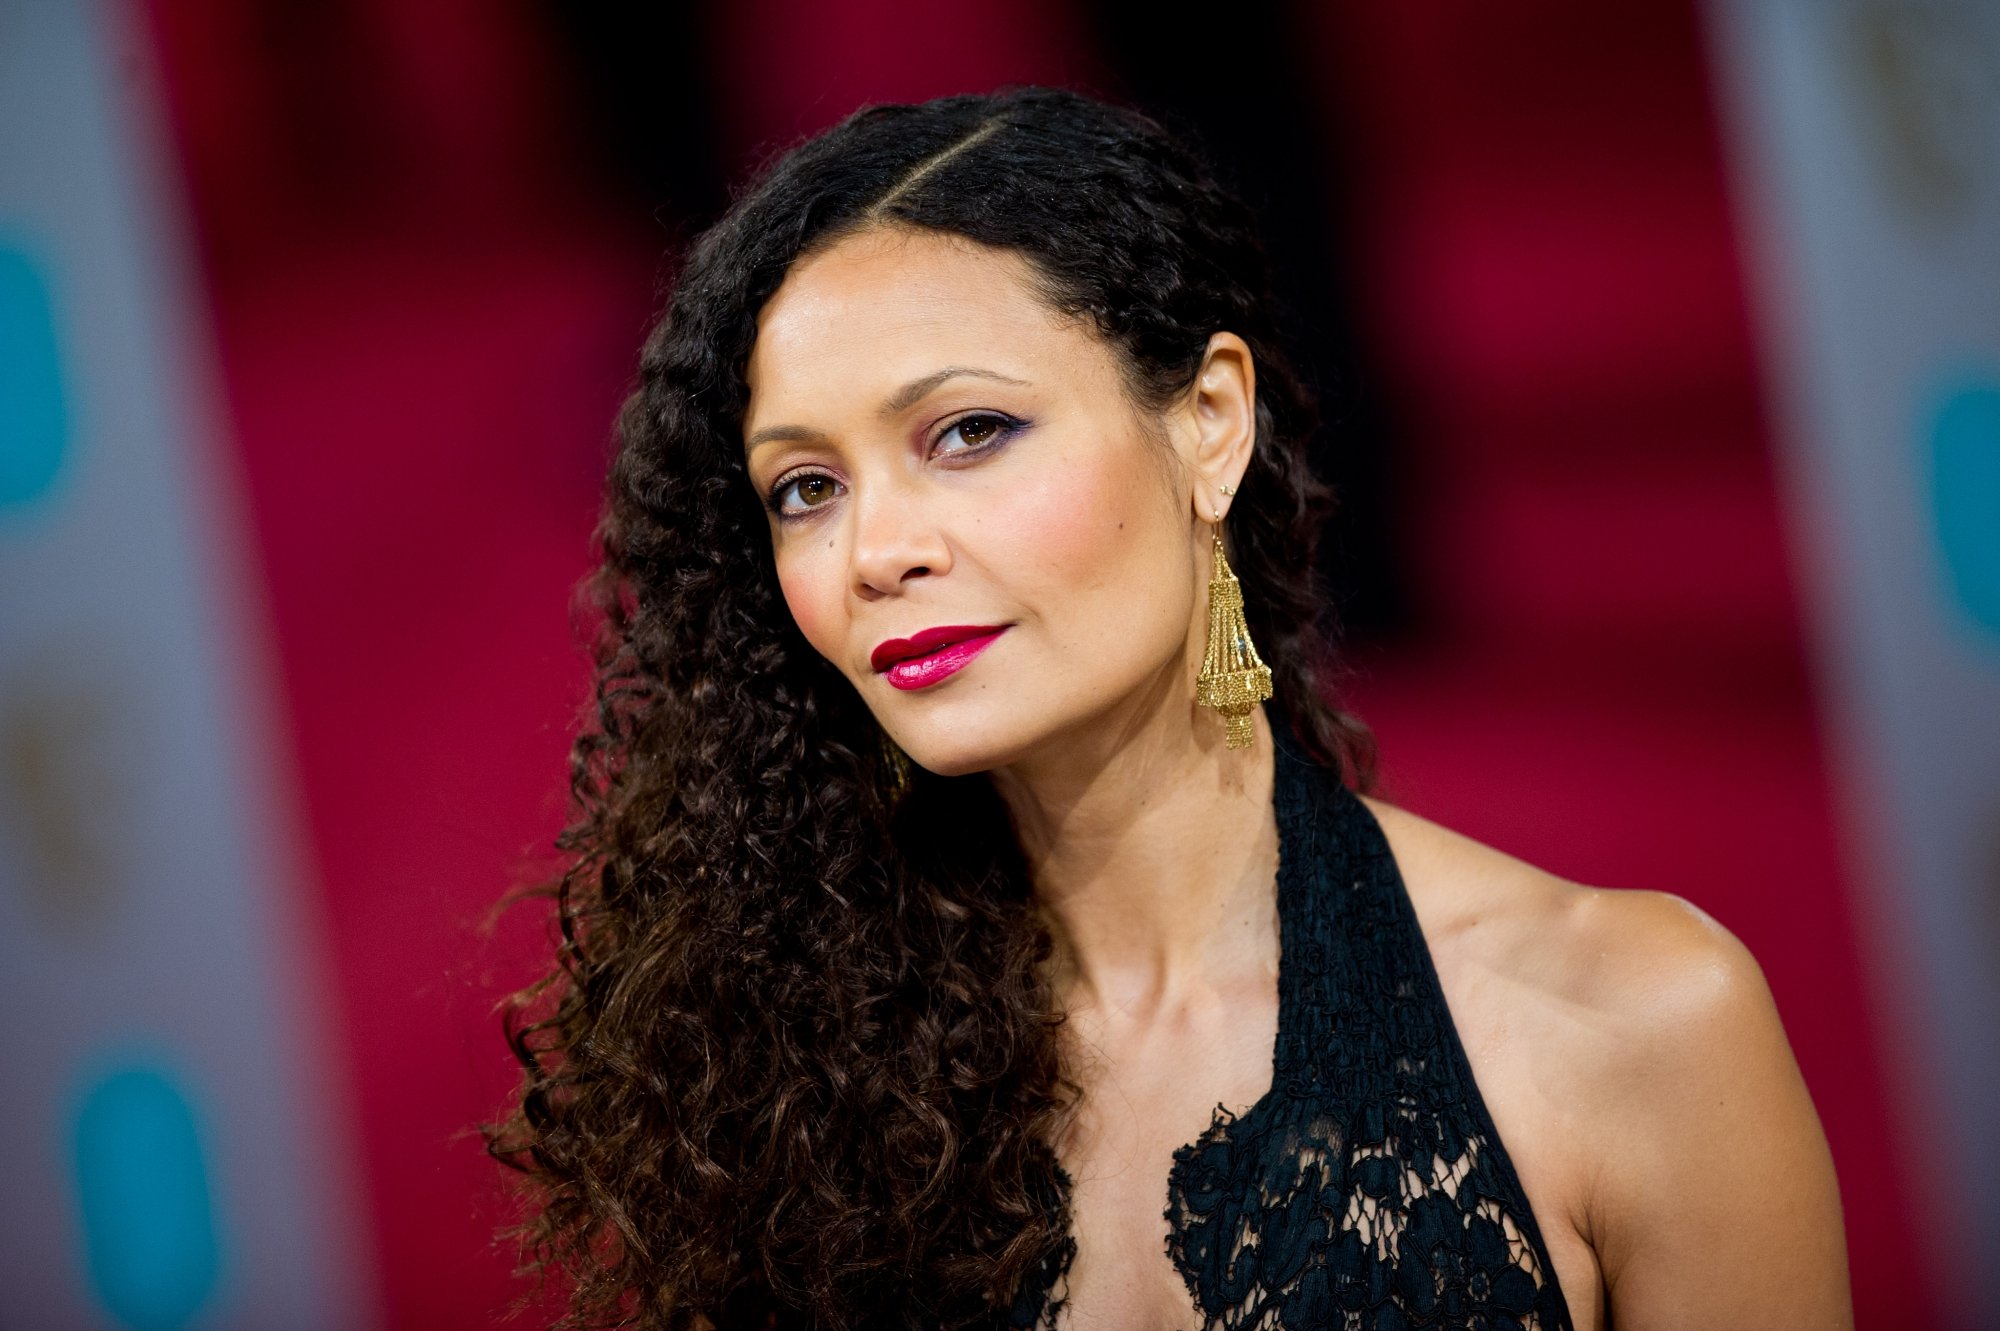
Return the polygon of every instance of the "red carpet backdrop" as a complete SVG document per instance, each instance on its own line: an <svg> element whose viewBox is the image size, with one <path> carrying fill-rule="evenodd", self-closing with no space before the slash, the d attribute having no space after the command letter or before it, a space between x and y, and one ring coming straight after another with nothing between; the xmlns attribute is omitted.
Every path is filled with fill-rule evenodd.
<svg viewBox="0 0 2000 1331"><path fill-rule="evenodd" d="M1202 140L1265 218L1301 357L1328 405L1320 460L1346 496L1325 567L1345 606L1353 704L1380 732L1390 798L1572 879L1683 894L1744 939L1767 973L1839 1165L1861 1328L1970 1331L1999 1307L2000 802L2000 28L1991 5L1845 0L1250 3L1197 33L1125 0L755 0L631 13L549 0L0 0L0 984L23 1035L0 1106L13 1163L0 1199L0 1328L458 1331L508 1324L507 1182L477 1140L514 1081L493 1007L547 955L542 919L493 905L546 863L586 675L568 620L620 401L672 250L717 214L751 165L863 104L1042 81L1133 100Z"/></svg>

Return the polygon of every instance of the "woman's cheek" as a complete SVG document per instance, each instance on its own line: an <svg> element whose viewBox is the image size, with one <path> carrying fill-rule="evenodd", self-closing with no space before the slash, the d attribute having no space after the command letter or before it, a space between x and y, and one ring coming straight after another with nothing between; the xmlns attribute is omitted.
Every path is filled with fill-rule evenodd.
<svg viewBox="0 0 2000 1331"><path fill-rule="evenodd" d="M1144 452L1154 444L1107 430L1083 436L1087 444L1058 450L1066 465L1023 482L990 529L1003 533L1011 560L994 553L995 563L1013 570L1013 592L1034 609L1050 650L1079 666L1069 677L1073 686L1089 679L1097 692L1117 691L1183 650L1189 626L1189 583L1171 573L1185 564L1188 541L1183 514L1161 484L1157 461Z"/></svg>
<svg viewBox="0 0 2000 1331"><path fill-rule="evenodd" d="M837 666L843 666L837 624L841 611L841 587L837 569L833 569L830 557L815 560L807 553L796 557L781 555L778 561L778 573L782 593L795 622L808 643ZM815 543L819 554L831 556L823 546Z"/></svg>
<svg viewBox="0 0 2000 1331"><path fill-rule="evenodd" d="M1062 451L1072 461L1058 472L1052 468L1020 487L998 527L1021 550L1034 552L1036 566L1059 571L1064 581L1081 589L1117 577L1119 563L1135 555L1134 540L1151 516L1141 506L1151 491L1135 482L1131 468L1119 465L1121 449L1094 442L1093 447Z"/></svg>

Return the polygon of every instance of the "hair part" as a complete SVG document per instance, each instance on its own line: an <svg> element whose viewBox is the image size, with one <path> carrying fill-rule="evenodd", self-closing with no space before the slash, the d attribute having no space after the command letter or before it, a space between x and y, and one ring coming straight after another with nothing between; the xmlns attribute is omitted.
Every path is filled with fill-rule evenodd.
<svg viewBox="0 0 2000 1331"><path fill-rule="evenodd" d="M1214 331L1241 335L1256 359L1256 446L1230 515L1230 556L1284 716L1299 739L1361 789L1372 783L1373 748L1365 727L1332 705L1328 608L1311 581L1318 531L1332 504L1305 453L1314 407L1279 350L1268 273L1247 212L1190 153L1145 116L1070 92L1032 88L865 109L779 158L694 245L642 354L640 382L621 409L593 573L579 590L594 663L594 701L570 754L571 820L557 840L565 871L547 887L560 934L554 971L513 1000L507 1032L525 1079L512 1113L488 1132L489 1150L525 1173L531 1213L519 1231L531 1268L567 1279L571 1327L960 1327L991 1321L1069 1242L1054 1141L1076 1099L1059 1047L1061 1011L1043 976L1051 948L1006 811L985 774L948 778L917 769L899 797L892 749L854 687L804 641L785 606L741 445L746 368L762 308L800 257L870 225L901 225L1015 251L1029 262L1050 308L1083 321L1116 348L1135 401L1157 411L1191 388Z"/></svg>

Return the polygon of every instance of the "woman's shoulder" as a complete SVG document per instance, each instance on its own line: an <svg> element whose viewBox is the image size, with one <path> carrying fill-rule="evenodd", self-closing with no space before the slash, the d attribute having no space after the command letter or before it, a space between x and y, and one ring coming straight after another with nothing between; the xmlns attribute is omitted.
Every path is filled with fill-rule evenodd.
<svg viewBox="0 0 2000 1331"><path fill-rule="evenodd" d="M1497 1084L1521 1076L1528 1100L1553 1095L1570 1153L1591 1165L1576 1200L1600 1234L1600 1256L1613 1268L1620 1256L1609 1236L1640 1228L1611 1219L1631 1201L1710 1205L1769 1175L1763 1164L1720 1167L1721 1158L1791 1161L1824 1184L1824 1141L1762 968L1741 940L1699 906L1675 893L1577 884L1390 803L1367 799L1398 863L1458 1025L1477 1064L1483 1049ZM1688 1163L1687 1141L1713 1141L1728 1134L1730 1149L1705 1155L1716 1170Z"/></svg>
<svg viewBox="0 0 2000 1331"><path fill-rule="evenodd" d="M1395 805L1363 797L1387 838L1440 971L1452 964L1470 965L1504 978L1520 990L1597 1024L1610 1023L1625 1050L1633 1038L1670 1039L1678 1028L1704 1026L1719 1015L1744 1016L1769 998L1761 970L1741 940L1703 909L1671 891L1586 886L1554 874Z"/></svg>
<svg viewBox="0 0 2000 1331"><path fill-rule="evenodd" d="M1606 1286L1631 1291L1673 1285L1694 1268L1736 1269L1749 1249L1810 1281L1840 1264L1839 1200L1826 1143L1762 969L1740 939L1701 908L1673 892L1595 887L1571 882L1392 805L1368 799L1395 856L1480 1081L1523 1138L1578 1236L1589 1242ZM1715 1217L1716 1239L1695 1241L1676 1216Z"/></svg>

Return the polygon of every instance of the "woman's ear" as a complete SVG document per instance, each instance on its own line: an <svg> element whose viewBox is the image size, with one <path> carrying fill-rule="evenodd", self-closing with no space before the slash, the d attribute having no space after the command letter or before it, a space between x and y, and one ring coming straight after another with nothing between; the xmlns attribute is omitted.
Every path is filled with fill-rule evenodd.
<svg viewBox="0 0 2000 1331"><path fill-rule="evenodd" d="M1249 464L1256 438L1256 394L1254 357L1244 340L1233 333L1220 332L1211 335L1190 396L1193 430L1193 452L1191 458L1192 503L1196 518L1211 523L1220 522Z"/></svg>

